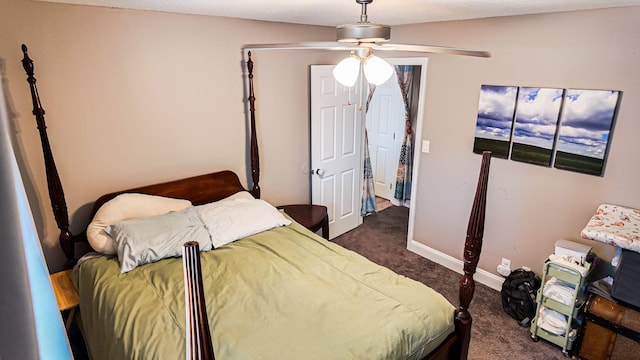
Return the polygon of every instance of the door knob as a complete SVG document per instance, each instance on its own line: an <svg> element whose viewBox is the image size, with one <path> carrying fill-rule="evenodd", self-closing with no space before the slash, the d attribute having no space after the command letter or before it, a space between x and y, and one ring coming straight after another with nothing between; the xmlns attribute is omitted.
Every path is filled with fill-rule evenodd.
<svg viewBox="0 0 640 360"><path fill-rule="evenodd" d="M326 172L325 169L319 169L321 168L315 170L311 170L311 172L312 176L313 174L317 174L319 176L323 176L325 173Z"/></svg>

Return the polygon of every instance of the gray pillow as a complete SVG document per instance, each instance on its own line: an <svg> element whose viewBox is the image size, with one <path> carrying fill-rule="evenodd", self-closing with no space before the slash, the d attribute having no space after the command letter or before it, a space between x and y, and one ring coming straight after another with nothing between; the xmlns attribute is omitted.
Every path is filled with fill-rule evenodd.
<svg viewBox="0 0 640 360"><path fill-rule="evenodd" d="M184 210L150 217L128 220L120 222L107 226L104 230L115 240L117 253L120 264L120 273L125 273L141 265L157 261L165 258L182 256L184 242L197 241L201 251L207 251L212 249L212 244L210 236L194 207L189 207Z"/></svg>

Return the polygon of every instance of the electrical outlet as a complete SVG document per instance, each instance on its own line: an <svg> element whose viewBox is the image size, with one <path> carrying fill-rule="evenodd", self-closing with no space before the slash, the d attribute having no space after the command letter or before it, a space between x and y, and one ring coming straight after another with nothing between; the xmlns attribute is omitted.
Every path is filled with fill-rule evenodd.
<svg viewBox="0 0 640 360"><path fill-rule="evenodd" d="M497 272L501 275L506 277L507 276L511 273L511 260L504 258L501 259L501 265L500 263L497 267Z"/></svg>

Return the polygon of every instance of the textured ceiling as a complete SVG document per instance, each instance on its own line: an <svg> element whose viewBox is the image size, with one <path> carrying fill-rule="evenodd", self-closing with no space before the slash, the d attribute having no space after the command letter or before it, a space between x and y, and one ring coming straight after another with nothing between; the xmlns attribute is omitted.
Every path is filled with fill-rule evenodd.
<svg viewBox="0 0 640 360"><path fill-rule="evenodd" d="M292 23L333 26L357 22L360 16L360 5L353 0L172 0L38 0L51 2L158 11L251 19ZM391 25L469 19L528 14L557 12L630 6L640 6L640 0L375 0L368 8L369 22Z"/></svg>

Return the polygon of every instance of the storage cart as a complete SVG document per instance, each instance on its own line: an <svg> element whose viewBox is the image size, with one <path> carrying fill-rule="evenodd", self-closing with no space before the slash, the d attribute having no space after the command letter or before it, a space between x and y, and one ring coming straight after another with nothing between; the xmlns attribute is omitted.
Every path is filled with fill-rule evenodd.
<svg viewBox="0 0 640 360"><path fill-rule="evenodd" d="M541 338L561 347L564 354L568 356L572 348L579 326L578 314L586 299L585 292L586 279L590 269L567 262L548 260L544 265L541 286L537 294L537 306L536 315L531 324L530 330L532 339L536 341Z"/></svg>

